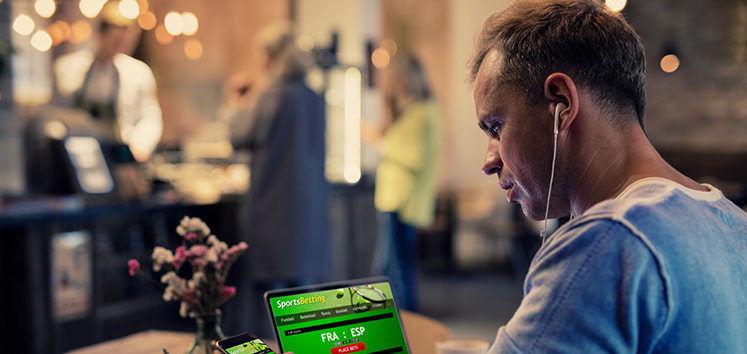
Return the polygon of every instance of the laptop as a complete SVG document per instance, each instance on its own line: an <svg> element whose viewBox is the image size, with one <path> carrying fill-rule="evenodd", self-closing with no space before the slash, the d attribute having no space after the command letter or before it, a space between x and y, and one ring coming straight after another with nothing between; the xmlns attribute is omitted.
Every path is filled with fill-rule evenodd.
<svg viewBox="0 0 747 354"><path fill-rule="evenodd" d="M386 277L374 277L268 291L264 294L265 304L281 353L290 352L297 354L317 354L321 353L342 354L348 353L369 354L409 353L408 345L391 287Z"/></svg>

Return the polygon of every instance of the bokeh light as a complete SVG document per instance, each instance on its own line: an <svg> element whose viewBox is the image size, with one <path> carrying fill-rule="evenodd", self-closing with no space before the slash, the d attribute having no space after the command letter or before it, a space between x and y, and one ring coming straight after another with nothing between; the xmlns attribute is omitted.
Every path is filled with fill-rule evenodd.
<svg viewBox="0 0 747 354"><path fill-rule="evenodd" d="M91 26L87 21L83 20L78 20L71 25L71 34L69 40L72 44L78 44L83 42L89 39L92 34L92 30Z"/></svg>
<svg viewBox="0 0 747 354"><path fill-rule="evenodd" d="M138 4L140 10L140 14L142 14L149 11L149 4L147 0L136 0Z"/></svg>
<svg viewBox="0 0 747 354"><path fill-rule="evenodd" d="M26 36L30 35L33 31L35 27L35 24L33 20L30 16L23 14L19 14L15 19L12 26L13 30L17 33L21 35Z"/></svg>
<svg viewBox="0 0 747 354"><path fill-rule="evenodd" d="M397 44L394 40L390 39L384 39L379 43L379 47L384 49L389 53L390 57L396 55L398 48Z"/></svg>
<svg viewBox="0 0 747 354"><path fill-rule="evenodd" d="M197 60L202 56L203 52L203 48L202 44L200 40L193 38L191 38L185 42L184 50L186 57L192 60Z"/></svg>
<svg viewBox="0 0 747 354"><path fill-rule="evenodd" d="M183 25L182 34L189 36L194 35L197 31L199 27L199 22L197 16L193 13L189 12L185 12L181 14L182 18Z"/></svg>
<svg viewBox="0 0 747 354"><path fill-rule="evenodd" d="M30 43L33 48L41 52L46 52L51 48L52 44L52 39L50 35L45 31L39 30L32 35L30 39Z"/></svg>
<svg viewBox="0 0 747 354"><path fill-rule="evenodd" d="M83 15L89 18L95 18L99 13L102 10L103 6L106 2L106 0L80 0L79 5L80 10Z"/></svg>
<svg viewBox="0 0 747 354"><path fill-rule="evenodd" d="M52 0L36 0L34 4L34 9L41 17L46 18L51 17L55 13L56 9L56 3Z"/></svg>
<svg viewBox="0 0 747 354"><path fill-rule="evenodd" d="M606 6L612 10L613 11L622 11L625 7L628 1L624 0L606 0L605 2Z"/></svg>
<svg viewBox="0 0 747 354"><path fill-rule="evenodd" d="M384 69L389 65L391 57L387 49L380 47L374 50L371 57L372 62L374 66L378 69Z"/></svg>
<svg viewBox="0 0 747 354"><path fill-rule="evenodd" d="M679 68L680 64L679 58L676 55L672 54L668 54L663 57L660 62L660 66L663 71L667 73L671 73L675 71Z"/></svg>
<svg viewBox="0 0 747 354"><path fill-rule="evenodd" d="M52 45L55 46L60 44L64 42L70 38L71 34L71 29L69 25L65 22L60 19L52 24L47 28L47 31L51 37L53 42Z"/></svg>
<svg viewBox="0 0 747 354"><path fill-rule="evenodd" d="M119 11L122 15L124 17L131 20L137 18L140 13L140 9L137 1L133 0L121 0L118 6Z"/></svg>
<svg viewBox="0 0 747 354"><path fill-rule="evenodd" d="M300 35L298 39L297 44L300 50L305 51L311 51L315 46L315 41L312 36L308 35Z"/></svg>
<svg viewBox="0 0 747 354"><path fill-rule="evenodd" d="M138 18L138 24L140 28L147 31L152 29L156 27L157 21L155 14L149 11L142 13Z"/></svg>
<svg viewBox="0 0 747 354"><path fill-rule="evenodd" d="M163 45L167 45L173 42L174 37L169 33L163 24L162 25L158 25L155 30L155 36L158 43Z"/></svg>
<svg viewBox="0 0 747 354"><path fill-rule="evenodd" d="M164 23L166 31L172 36L176 36L182 34L184 27L184 20L182 16L176 12L172 11L167 13L164 19Z"/></svg>

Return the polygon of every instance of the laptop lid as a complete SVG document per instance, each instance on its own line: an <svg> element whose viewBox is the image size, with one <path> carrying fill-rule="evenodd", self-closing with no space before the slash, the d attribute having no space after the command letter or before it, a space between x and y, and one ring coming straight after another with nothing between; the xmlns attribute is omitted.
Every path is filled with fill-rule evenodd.
<svg viewBox="0 0 747 354"><path fill-rule="evenodd" d="M265 304L281 353L310 354L329 353L333 354L352 353L375 353L379 354L394 353L409 353L407 342L391 287L387 279L383 277L375 277L320 284L294 288L273 290L265 293Z"/></svg>

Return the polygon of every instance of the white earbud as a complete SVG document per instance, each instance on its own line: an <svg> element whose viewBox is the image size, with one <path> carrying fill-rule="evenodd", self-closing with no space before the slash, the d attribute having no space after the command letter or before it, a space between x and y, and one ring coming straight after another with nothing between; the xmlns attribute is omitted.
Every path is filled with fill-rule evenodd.
<svg viewBox="0 0 747 354"><path fill-rule="evenodd" d="M566 107L564 103L557 103L556 105L554 117L553 136L553 155L551 169L551 173L547 196L545 217L544 218L544 225L542 230L540 233L540 237L543 238L543 244L545 235L546 237L547 223L547 219L549 214L550 198L553 184L555 169L555 165L557 153L557 142L559 130L559 116L561 111Z"/></svg>
<svg viewBox="0 0 747 354"><path fill-rule="evenodd" d="M564 103L557 103L556 106L554 117L554 134L556 135L558 134L559 126L559 116L561 111L566 107Z"/></svg>

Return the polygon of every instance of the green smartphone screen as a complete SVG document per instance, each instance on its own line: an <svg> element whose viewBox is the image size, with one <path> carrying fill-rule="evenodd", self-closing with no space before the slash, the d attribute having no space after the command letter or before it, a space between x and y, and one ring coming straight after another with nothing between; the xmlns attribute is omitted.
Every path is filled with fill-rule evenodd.
<svg viewBox="0 0 747 354"><path fill-rule="evenodd" d="M386 354L391 353L408 353L404 334L389 284L383 282L370 284L275 297L269 299L279 340L283 351L298 354L310 354L329 353L333 354L366 353Z"/></svg>
<svg viewBox="0 0 747 354"><path fill-rule="evenodd" d="M225 349L226 352L230 354L275 354L261 339L258 338L253 340Z"/></svg>

